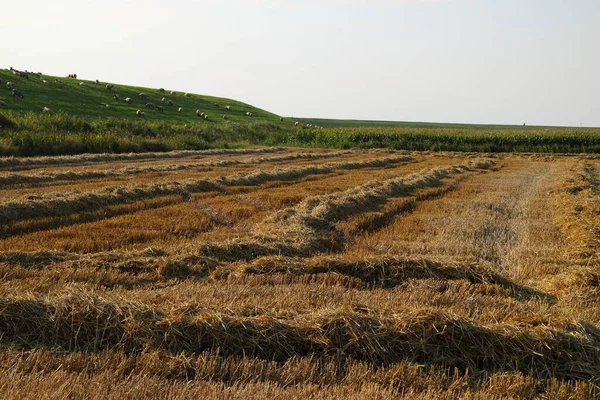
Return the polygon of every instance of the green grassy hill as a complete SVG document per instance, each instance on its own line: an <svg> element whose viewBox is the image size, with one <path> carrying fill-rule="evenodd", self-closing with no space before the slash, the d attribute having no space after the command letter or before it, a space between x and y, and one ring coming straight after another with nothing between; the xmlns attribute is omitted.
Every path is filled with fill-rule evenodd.
<svg viewBox="0 0 600 400"><path fill-rule="evenodd" d="M268 121L281 124L279 116L241 102L229 99L192 94L188 98L181 92L171 95L168 87L163 94L156 88L137 87L102 81L98 84L94 81L42 75L41 77L30 75L28 79L13 75L11 71L3 69L0 73L2 84L0 88L0 100L6 102L6 108L15 112L30 112L41 113L44 107L49 107L54 113L65 112L91 121L108 117L131 119L139 118L135 113L139 109L145 112L146 120L153 121L163 120L175 124L201 123L206 124L216 124L224 122L223 115L227 115L229 120L246 122L251 118L244 116L247 111L253 112L252 120ZM11 90L6 87L6 82L11 82L15 88L21 91L25 97L22 99L12 96ZM145 108L147 102L164 107L164 112ZM208 122L195 115L197 109L209 115ZM146 101L137 95L145 92L149 97ZM106 84L115 84L111 92L106 89ZM161 101L162 97L173 102L173 106ZM284 124L294 125L292 120L284 120ZM131 97L131 105L124 101L126 97ZM113 98L114 93L120 97L119 102ZM224 110L226 105L231 106L231 111ZM110 107L105 107L100 103L108 103ZM178 112L179 107L183 108L182 112ZM216 102L220 107L213 106ZM86 85L80 86L81 81Z"/></svg>

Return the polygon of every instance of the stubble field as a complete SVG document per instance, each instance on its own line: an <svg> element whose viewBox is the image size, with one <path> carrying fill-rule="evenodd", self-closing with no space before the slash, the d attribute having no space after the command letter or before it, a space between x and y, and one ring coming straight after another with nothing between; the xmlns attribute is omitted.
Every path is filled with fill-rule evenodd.
<svg viewBox="0 0 600 400"><path fill-rule="evenodd" d="M479 399L511 398L584 399L600 395L600 275L598 253L600 243L599 160L592 156L560 156L268 148L258 149L0 159L0 392L3 398L323 398L468 398Z"/></svg>

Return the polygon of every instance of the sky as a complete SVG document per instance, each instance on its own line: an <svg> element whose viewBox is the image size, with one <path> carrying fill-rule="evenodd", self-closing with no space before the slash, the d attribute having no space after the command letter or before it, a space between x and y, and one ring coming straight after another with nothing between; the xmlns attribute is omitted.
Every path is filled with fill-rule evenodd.
<svg viewBox="0 0 600 400"><path fill-rule="evenodd" d="M600 0L171 0L82 0L28 1L0 0L3 17L0 23L0 68L12 67L61 76L76 72L79 78L192 92L236 99L284 116L377 120L581 126L600 126Z"/></svg>

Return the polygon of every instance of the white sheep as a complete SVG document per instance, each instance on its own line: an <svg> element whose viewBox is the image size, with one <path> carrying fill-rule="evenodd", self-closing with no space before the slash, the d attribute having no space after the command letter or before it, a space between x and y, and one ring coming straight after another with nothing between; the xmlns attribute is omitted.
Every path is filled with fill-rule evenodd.
<svg viewBox="0 0 600 400"><path fill-rule="evenodd" d="M178 112L182 112L183 110L182 106L181 108L180 106L178 109Z"/></svg>
<svg viewBox="0 0 600 400"><path fill-rule="evenodd" d="M132 98L128 97L126 98L125 99L126 104L127 103L131 103L131 99Z"/></svg>
<svg viewBox="0 0 600 400"><path fill-rule="evenodd" d="M231 106L228 105L224 107L226 109L224 110L231 111Z"/></svg>
<svg viewBox="0 0 600 400"><path fill-rule="evenodd" d="M208 120L209 118L210 117L206 114L204 114L203 118L205 119L203 120Z"/></svg>
<svg viewBox="0 0 600 400"><path fill-rule="evenodd" d="M166 98L164 97L162 97L161 100L161 102L166 102Z"/></svg>
<svg viewBox="0 0 600 400"><path fill-rule="evenodd" d="M300 123L296 121L294 124L294 126L298 126L299 124Z"/></svg>
<svg viewBox="0 0 600 400"><path fill-rule="evenodd" d="M85 87L86 85L86 83L85 82L81 82L78 84L82 87Z"/></svg>
<svg viewBox="0 0 600 400"><path fill-rule="evenodd" d="M170 92L171 95L175 96L177 92L172 90Z"/></svg>
<svg viewBox="0 0 600 400"><path fill-rule="evenodd" d="M191 94L186 92L184 95L186 97L191 97Z"/></svg>
<svg viewBox="0 0 600 400"><path fill-rule="evenodd" d="M44 84L48 84L49 82L45 79L41 79L42 83Z"/></svg>
<svg viewBox="0 0 600 400"><path fill-rule="evenodd" d="M12 89L13 87L12 88L13 83L11 82L7 82L6 85L8 89Z"/></svg>
<svg viewBox="0 0 600 400"><path fill-rule="evenodd" d="M138 109L136 112L136 115L139 117L143 118L145 117L145 113L142 111Z"/></svg>
<svg viewBox="0 0 600 400"><path fill-rule="evenodd" d="M48 114L52 113L52 110L47 107L44 107L42 110L42 112Z"/></svg>

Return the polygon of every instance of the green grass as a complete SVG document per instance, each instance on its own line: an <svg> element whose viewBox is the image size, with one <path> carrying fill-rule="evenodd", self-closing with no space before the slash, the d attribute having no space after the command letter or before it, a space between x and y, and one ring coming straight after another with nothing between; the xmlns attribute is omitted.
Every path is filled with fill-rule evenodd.
<svg viewBox="0 0 600 400"><path fill-rule="evenodd" d="M48 83L44 84L40 78L30 75L29 80L13 75L9 70L0 70L0 78L2 82L0 89L0 99L7 104L7 109L17 113L31 112L40 114L44 107L48 107L55 113L61 112L80 117L89 121L108 118L127 119L136 119L135 111L139 109L145 112L147 121L163 121L174 124L188 124L192 123L217 124L227 122L221 117L226 114L230 121L245 122L251 118L244 116L247 111L252 112L254 120L293 125L293 120L288 120L281 123L278 115L235 100L194 94L186 98L182 92L170 96L168 87L163 94L156 88L146 88L103 82L97 84L93 81L42 75ZM13 97L10 90L6 87L6 82L10 82L25 95L24 99ZM149 102L164 106L164 113L149 109L144 106ZM197 109L210 115L208 121L203 120L195 115ZM160 101L164 97L173 101L173 107ZM142 92L148 94L148 100L144 100L137 95ZM106 88L106 83L115 84L111 93ZM124 101L128 96L133 100L130 105ZM120 102L114 99L113 94L120 95ZM227 111L223 108L229 104L233 110ZM103 107L101 103L110 104L109 108ZM184 109L180 114L177 110L180 106ZM85 87L80 86L79 82L85 82ZM220 104L218 109L214 103Z"/></svg>

